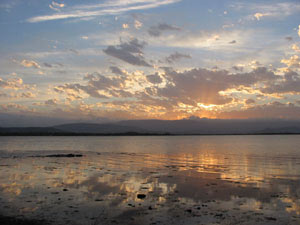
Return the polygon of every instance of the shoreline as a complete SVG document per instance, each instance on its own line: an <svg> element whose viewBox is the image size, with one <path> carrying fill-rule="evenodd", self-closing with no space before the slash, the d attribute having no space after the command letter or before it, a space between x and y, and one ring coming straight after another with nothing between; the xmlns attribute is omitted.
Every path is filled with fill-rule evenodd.
<svg viewBox="0 0 300 225"><path fill-rule="evenodd" d="M205 133L201 134L183 134L165 133L159 134L161 133L138 133L131 132L127 133L0 133L0 137L11 136L236 136L242 136L263 135L300 135L300 133L227 133L229 134L223 133L209 134Z"/></svg>

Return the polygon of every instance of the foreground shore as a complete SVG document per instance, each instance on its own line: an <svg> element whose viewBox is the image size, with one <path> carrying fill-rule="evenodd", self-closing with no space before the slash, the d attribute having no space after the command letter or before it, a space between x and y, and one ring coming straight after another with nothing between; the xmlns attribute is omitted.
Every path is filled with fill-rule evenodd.
<svg viewBox="0 0 300 225"><path fill-rule="evenodd" d="M41 155L31 153L26 155L2 158L0 162L1 168L1 224L14 224L18 225L37 224L75 224L88 224L92 225L103 224L129 224L133 225L154 224L250 224L300 224L300 210L299 197L300 185L297 177L275 176L255 177L255 168L248 172L241 170L244 165L229 157L224 158L222 163L215 164L204 159L169 157L162 155L156 155L125 153L76 153L70 154L47 153ZM234 160L230 163L224 163L227 160Z"/></svg>

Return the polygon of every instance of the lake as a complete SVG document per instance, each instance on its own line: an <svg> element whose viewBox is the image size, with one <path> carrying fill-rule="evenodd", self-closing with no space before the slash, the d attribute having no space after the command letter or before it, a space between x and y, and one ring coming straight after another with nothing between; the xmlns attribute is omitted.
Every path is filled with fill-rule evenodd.
<svg viewBox="0 0 300 225"><path fill-rule="evenodd" d="M300 224L300 135L230 135L228 136L150 136L128 137L0 137L0 214L19 218L42 219L52 224L134 224L138 225L149 224L264 224Z"/></svg>

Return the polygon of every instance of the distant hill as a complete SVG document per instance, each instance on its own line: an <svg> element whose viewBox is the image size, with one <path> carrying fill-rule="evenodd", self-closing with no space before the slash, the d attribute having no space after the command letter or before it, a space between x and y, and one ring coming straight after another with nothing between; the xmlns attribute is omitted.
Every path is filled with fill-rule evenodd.
<svg viewBox="0 0 300 225"><path fill-rule="evenodd" d="M23 134L30 135L43 134L47 134L52 135L50 134L55 134L64 133L60 130L52 127L10 127L6 128L0 127L0 135L7 134L14 134L18 135L18 134L22 135Z"/></svg>
<svg viewBox="0 0 300 225"><path fill-rule="evenodd" d="M299 133L300 127L300 121L288 120L265 120L261 119L253 120L233 120L211 119L207 119L200 119L168 120L135 120L121 121L116 124L125 126L138 127L143 128L151 132L166 132L174 134L240 134L273 133L273 132L277 133L281 130L284 132L288 131L292 133ZM287 127L289 128L287 131Z"/></svg>
<svg viewBox="0 0 300 225"><path fill-rule="evenodd" d="M260 132L260 133L264 133L281 134L287 134L285 133L291 134L295 133L296 134L300 134L300 127L284 127L280 128L268 128L261 131Z"/></svg>
<svg viewBox="0 0 300 225"><path fill-rule="evenodd" d="M184 120L130 120L111 123L74 123L48 127L0 127L0 135L162 135L166 134L179 135L197 135L230 134L300 134L300 121L284 120L231 120L209 119L186 119Z"/></svg>
<svg viewBox="0 0 300 225"><path fill-rule="evenodd" d="M66 124L52 127L55 129L59 130L63 132L72 133L84 133L101 134L126 133L130 132L141 133L147 133L148 131L142 128L129 126L125 126L116 124L110 124L112 123L106 124L102 124L82 123L75 123L71 124Z"/></svg>

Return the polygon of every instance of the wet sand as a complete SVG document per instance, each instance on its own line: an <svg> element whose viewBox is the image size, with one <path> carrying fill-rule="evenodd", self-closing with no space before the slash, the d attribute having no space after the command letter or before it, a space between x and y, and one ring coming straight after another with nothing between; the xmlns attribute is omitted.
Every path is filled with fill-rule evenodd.
<svg viewBox="0 0 300 225"><path fill-rule="evenodd" d="M12 154L4 156L0 159L0 214L14 218L33 220L38 223L59 225L68 224L77 225L117 224L146 225L170 224L174 225L209 224L242 224L246 225L261 224L265 225L288 224L292 225L300 224L300 158L290 157L285 158L248 156L244 158L236 155L212 154L154 154L119 152L100 152L36 151L23 154ZM80 157L65 157L70 155Z"/></svg>

